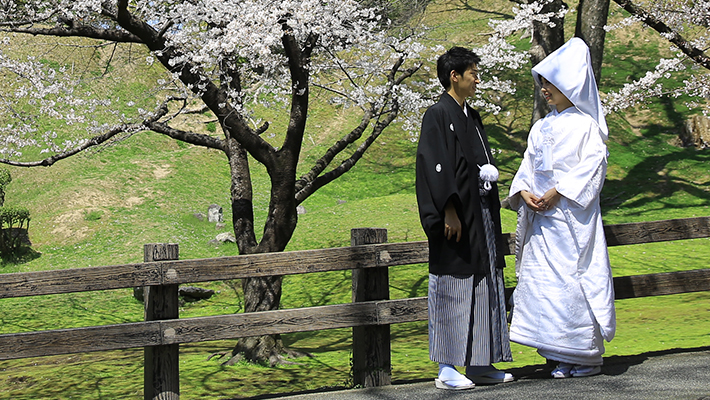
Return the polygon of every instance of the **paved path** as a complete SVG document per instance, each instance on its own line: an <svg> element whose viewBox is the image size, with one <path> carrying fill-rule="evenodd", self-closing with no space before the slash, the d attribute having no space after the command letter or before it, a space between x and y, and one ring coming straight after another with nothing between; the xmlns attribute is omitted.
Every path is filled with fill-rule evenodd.
<svg viewBox="0 0 710 400"><path fill-rule="evenodd" d="M710 346L697 349L659 352L635 356L606 358L601 375L583 378L553 379L549 377L549 369L543 365L533 366L511 370L518 379L511 383L485 386L479 385L472 390L456 391L436 389L432 380L393 385L385 387L309 393L287 396L259 396L263 399L302 400L463 400L473 399L574 400L601 399L645 400L666 399L710 400Z"/></svg>

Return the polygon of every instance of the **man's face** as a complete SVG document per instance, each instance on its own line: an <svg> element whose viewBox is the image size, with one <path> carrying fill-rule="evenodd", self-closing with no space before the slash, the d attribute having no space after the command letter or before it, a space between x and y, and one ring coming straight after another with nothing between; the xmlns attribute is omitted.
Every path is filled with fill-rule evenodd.
<svg viewBox="0 0 710 400"><path fill-rule="evenodd" d="M464 71L463 76L454 71L452 75L454 79L452 79L452 84L457 86L456 89L458 93L464 97L471 97L475 94L477 85L480 81L478 74L478 70L477 66L473 65Z"/></svg>

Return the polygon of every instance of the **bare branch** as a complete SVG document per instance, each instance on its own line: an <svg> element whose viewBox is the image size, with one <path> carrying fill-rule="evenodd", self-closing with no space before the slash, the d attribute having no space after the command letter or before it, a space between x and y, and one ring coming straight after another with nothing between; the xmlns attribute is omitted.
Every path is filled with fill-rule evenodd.
<svg viewBox="0 0 710 400"><path fill-rule="evenodd" d="M333 160L333 159L350 145L360 138L372 119L372 112L365 112L359 125L341 139L334 143L315 164L310 171L299 179L296 184L297 200L298 202L302 201L315 191L314 189L304 197L298 201L298 199L303 189L312 184L316 179L327 167Z"/></svg>
<svg viewBox="0 0 710 400"><path fill-rule="evenodd" d="M400 85L404 80L409 78L410 77L420 69L423 65L423 63L420 63L415 66L407 69L400 75L400 77L395 80L395 85Z"/></svg>
<svg viewBox="0 0 710 400"><path fill-rule="evenodd" d="M125 124L117 126L102 135L96 136L90 139L80 146L70 150L52 156L40 161L22 162L5 159L0 159L0 163L14 166L23 167L50 166L60 160L65 159L79 153L92 147L94 147L106 142L117 135L121 133L146 129L143 123L138 124Z"/></svg>
<svg viewBox="0 0 710 400"><path fill-rule="evenodd" d="M385 120L377 123L370 134L351 156L342 162L334 169L316 178L303 186L298 186L306 182L302 179L298 181L296 189L296 203L299 204L320 188L333 181L349 171L362 157L362 156L376 140L387 126L396 118L398 112L395 111L388 114ZM318 161L324 160L325 156ZM361 124L356 130L362 126L362 122Z"/></svg>
<svg viewBox="0 0 710 400"><path fill-rule="evenodd" d="M184 142L200 146L221 150L225 151L225 146L224 141L215 138L211 136L197 133L180 130L169 126L167 122L179 115L191 112L187 108L187 99L183 97L179 97L169 96L159 107L158 114L164 116L168 115L169 111L168 103L175 101L183 103L178 110L161 122L157 118L145 124L148 128L156 132Z"/></svg>
<svg viewBox="0 0 710 400"><path fill-rule="evenodd" d="M114 43L114 45L110 56L106 63L106 66L104 70L104 75L108 75L108 74L110 70L110 66L115 56L117 48L117 43Z"/></svg>
<svg viewBox="0 0 710 400"><path fill-rule="evenodd" d="M348 80L354 87L358 87L359 86L357 83L352 77L349 72L343 65L340 61L340 60L336 55L332 53L330 49L326 48L325 49L326 51L332 58L336 63L339 69L344 73Z"/></svg>
<svg viewBox="0 0 710 400"><path fill-rule="evenodd" d="M395 87L411 76L422 67L421 63L405 70L397 78L397 73L404 63L404 57L399 57L391 68L387 76L388 82L387 90L382 103L382 107L377 113L373 108L366 110L358 126L328 149L324 155L318 160L310 171L299 179L296 184L296 200L299 204L321 187L331 182L349 171L357 162L371 145L399 114L399 106L393 92ZM344 160L340 165L322 176L320 175L339 153L345 150L349 145L357 141L375 116L378 120L369 136L348 159ZM391 109L386 109L387 105L391 105ZM380 120L381 116L385 116L384 120Z"/></svg>
<svg viewBox="0 0 710 400"><path fill-rule="evenodd" d="M323 90L330 92L336 95L349 100L355 103L355 102L352 97L347 93L343 91L339 90L323 85L324 84L313 83L312 86L316 87Z"/></svg>
<svg viewBox="0 0 710 400"><path fill-rule="evenodd" d="M224 141L208 135L185 131L173 128L166 124L161 122L154 122L145 125L150 129L156 132L181 141L195 145L224 151Z"/></svg>
<svg viewBox="0 0 710 400"><path fill-rule="evenodd" d="M41 28L18 26L13 26L3 27L0 31L28 34L35 36L77 37L81 37L106 40L115 42L132 43L142 43L142 40L136 36L123 30L111 28L109 29L102 29L85 25L77 25L75 21L73 26L57 26L50 28Z"/></svg>

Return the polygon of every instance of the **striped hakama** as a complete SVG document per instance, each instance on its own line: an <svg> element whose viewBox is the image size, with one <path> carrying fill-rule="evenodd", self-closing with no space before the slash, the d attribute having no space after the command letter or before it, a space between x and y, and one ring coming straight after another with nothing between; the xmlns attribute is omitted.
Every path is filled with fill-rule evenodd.
<svg viewBox="0 0 710 400"><path fill-rule="evenodd" d="M508 334L505 304L503 270L495 267L496 253L493 223L486 196L481 196L484 224L489 255L490 274L481 275L459 276L430 274L428 290L429 336L429 349L431 361L439 363L461 366L486 366L494 363L512 360Z"/></svg>

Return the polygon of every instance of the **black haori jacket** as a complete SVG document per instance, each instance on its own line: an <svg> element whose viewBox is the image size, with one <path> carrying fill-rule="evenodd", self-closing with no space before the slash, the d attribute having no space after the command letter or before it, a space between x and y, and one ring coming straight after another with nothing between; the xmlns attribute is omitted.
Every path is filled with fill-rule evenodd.
<svg viewBox="0 0 710 400"><path fill-rule="evenodd" d="M423 118L416 159L416 192L421 222L429 243L429 272L438 275L451 275L464 276L489 273L489 260L482 214L478 180L479 166L493 160L480 115L467 104L468 118L453 97L445 92L438 102L427 110ZM502 251L502 238L500 220L500 204L497 185L494 184L488 195L497 243L496 267L503 269L505 262ZM457 243L455 238L447 240L444 235L444 209L449 199L453 202L462 225L462 239Z"/></svg>

